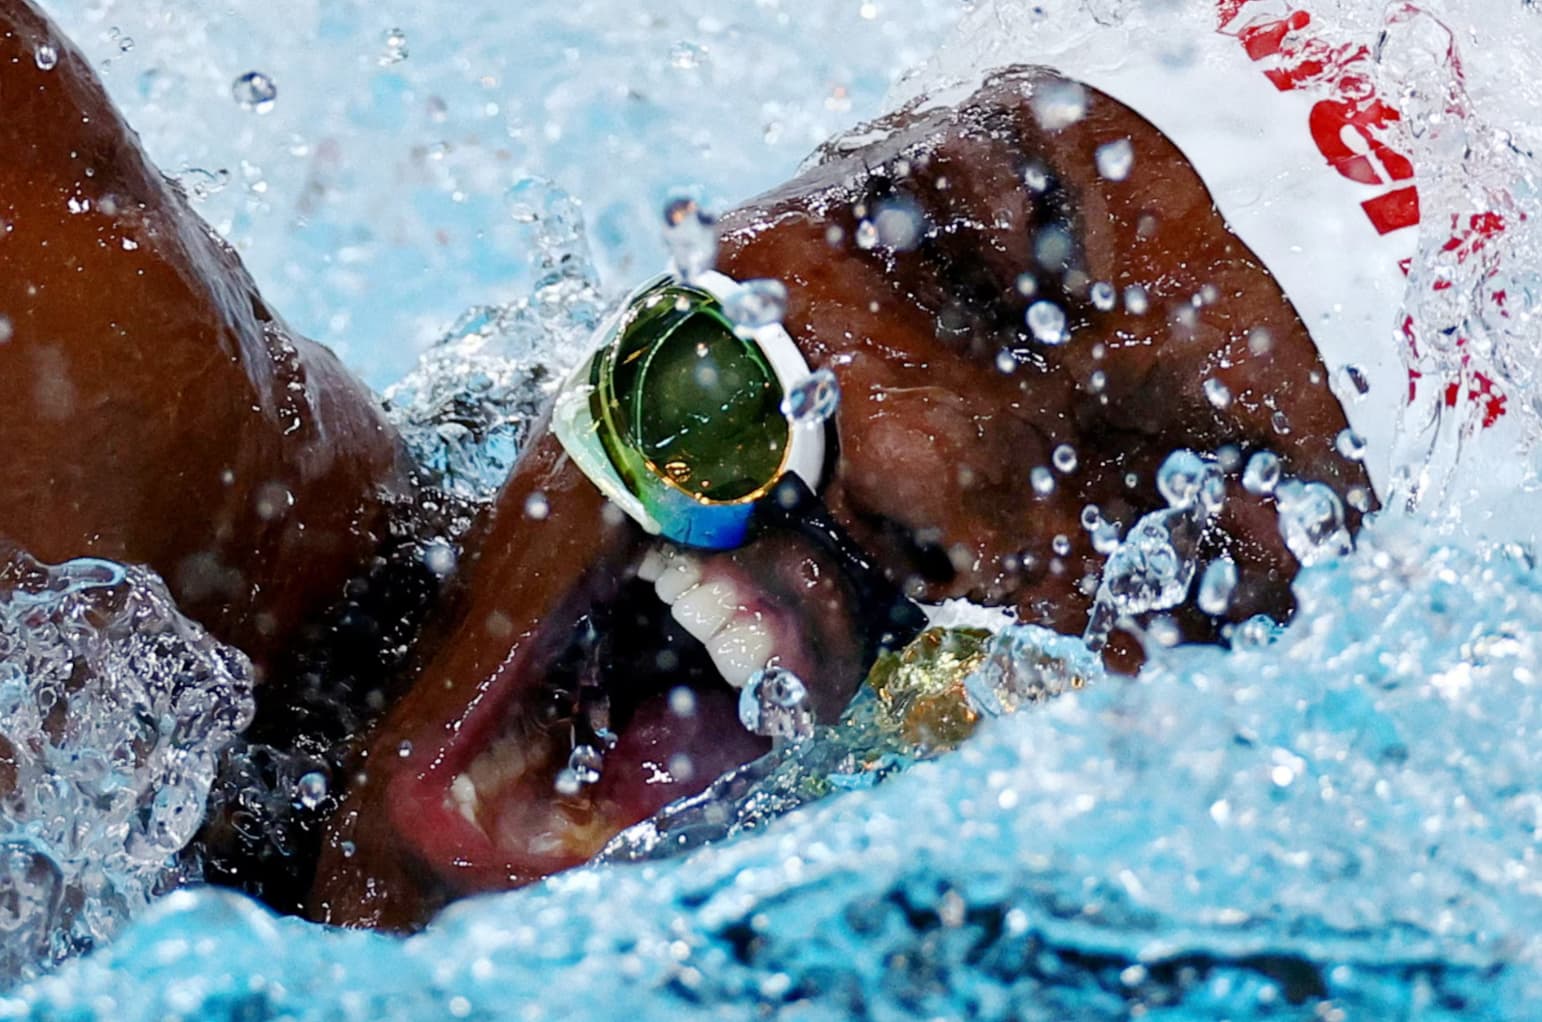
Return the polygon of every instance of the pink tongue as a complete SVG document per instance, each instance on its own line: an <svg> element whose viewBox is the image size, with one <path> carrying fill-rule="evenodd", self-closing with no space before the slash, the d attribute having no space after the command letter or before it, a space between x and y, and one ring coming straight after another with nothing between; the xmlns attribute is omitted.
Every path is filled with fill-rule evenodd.
<svg viewBox="0 0 1542 1022"><path fill-rule="evenodd" d="M737 691L718 687L690 693L689 706L675 706L681 700L661 692L639 705L615 748L605 755L605 766L595 794L598 801L613 801L618 807L618 824L629 825L649 817L671 801L698 793L724 772L764 754L771 747L768 740L745 731L738 721Z"/></svg>

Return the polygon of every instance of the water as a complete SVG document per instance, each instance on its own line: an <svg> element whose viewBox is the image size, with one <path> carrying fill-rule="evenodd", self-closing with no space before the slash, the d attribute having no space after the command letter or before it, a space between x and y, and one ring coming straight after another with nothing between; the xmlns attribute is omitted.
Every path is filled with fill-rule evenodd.
<svg viewBox="0 0 1542 1022"><path fill-rule="evenodd" d="M106 943L159 892L198 875L175 859L201 823L220 751L252 719L252 671L244 655L219 643L179 613L161 581L146 571L85 559L50 568L10 548L0 555L0 728L0 985L36 974L40 966Z"/></svg>
<svg viewBox="0 0 1542 1022"><path fill-rule="evenodd" d="M456 907L414 939L321 931L220 892L179 891L143 910L153 890L180 878L167 864L212 749L241 721L244 674L176 616L150 578L124 576L203 670L219 674L232 697L167 785L149 768L123 822L88 832L107 846L75 858L30 832L0 841L0 921L7 951L65 934L55 958L87 947L140 916L114 943L0 999L0 1017L157 1018L760 1018L781 1010L811 1018L1528 1018L1542 994L1542 909L1537 874L1542 582L1527 544L1473 538L1529 516L1513 507L1452 521L1383 516L1349 549L1339 507L1259 453L1247 464L1249 490L1276 494L1284 537L1305 564L1292 626L1257 618L1232 629L1230 650L1147 643L1153 659L1135 685L1076 669L1079 641L1003 627L958 687L889 703L864 693L840 724L783 747L612 847L610 864ZM610 298L665 265L658 212L669 197L688 193L707 212L780 179L827 132L871 111L895 72L921 56L960 9L953 4L786 6L534 4L515 10L308 4L227 12L174 3L96 3L58 8L158 157L247 256L273 303L385 386L428 357L390 396L393 413L435 482L470 500L486 499L518 452L534 415ZM1542 100L1519 40L1542 33L1533 11L1497 4L1441 9L1471 57L1454 93L1448 38L1418 14L1382 27L1383 5L1322 4L1330 17L1387 30L1382 62L1430 180L1427 235L1409 273L1423 378L1459 383L1455 406L1429 386L1405 437L1399 493L1437 511L1462 482L1455 466L1520 481L1509 454L1537 423L1533 255L1536 193L1528 178ZM1199 569L1182 543L1217 510L1185 457L1162 482L1172 507L1099 548L1142 553L1133 597L1151 609L1193 598L1214 614L1233 588L1222 560ZM1133 5L1098 1L1081 10L976 3L969 15L984 49L1028 20L1093 25L1132 16ZM1461 257L1445 249L1444 223L1507 202L1518 228ZM268 795L309 809L329 798L326 776L289 762ZM236 104L230 83L255 65L283 87L264 115ZM1403 383L1329 365L1346 404ZM1508 388L1506 426L1484 429L1479 374ZM907 242L902 212L864 222L873 248ZM1069 91L1041 102L1046 128L1075 122L1083 102ZM1068 446L1032 477L1043 495L1079 466ZM116 894L95 902L70 894L97 883L122 847ZM73 800L95 765L50 762ZM1117 293L1130 311L1146 310L1149 296L1133 285ZM897 705L924 707L919 730L895 722ZM39 922L96 905L61 932ZM1248 347L1266 356L1272 339L1255 330Z"/></svg>

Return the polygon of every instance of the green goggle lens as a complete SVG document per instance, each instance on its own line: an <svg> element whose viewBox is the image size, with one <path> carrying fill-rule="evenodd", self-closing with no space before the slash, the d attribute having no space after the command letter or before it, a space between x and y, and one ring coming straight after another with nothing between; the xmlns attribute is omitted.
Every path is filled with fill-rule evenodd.
<svg viewBox="0 0 1542 1022"><path fill-rule="evenodd" d="M641 295L615 341L593 362L591 406L607 454L629 488L641 493L652 479L663 477L700 501L737 501L764 489L781 473L791 429L780 409L784 390L760 346L737 335L716 298L703 290L665 280Z"/></svg>

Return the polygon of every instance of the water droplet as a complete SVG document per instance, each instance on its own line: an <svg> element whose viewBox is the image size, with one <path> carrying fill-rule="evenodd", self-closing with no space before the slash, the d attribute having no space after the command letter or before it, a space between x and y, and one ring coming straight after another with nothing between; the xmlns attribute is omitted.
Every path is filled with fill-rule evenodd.
<svg viewBox="0 0 1542 1022"><path fill-rule="evenodd" d="M390 66L401 62L409 56L406 33L400 28L393 28L386 31L384 38L385 51L378 61L381 66Z"/></svg>
<svg viewBox="0 0 1542 1022"><path fill-rule="evenodd" d="M1253 327L1249 332L1247 341L1250 354L1257 356L1267 355L1273 348L1273 335L1266 327Z"/></svg>
<svg viewBox="0 0 1542 1022"><path fill-rule="evenodd" d="M48 72L57 66L59 57L55 47L46 43L37 46L34 52L35 63L38 68Z"/></svg>
<svg viewBox="0 0 1542 1022"><path fill-rule="evenodd" d="M1370 383L1363 369L1359 365L1347 364L1339 368L1335 376L1336 390L1339 398L1355 401L1363 399L1369 393Z"/></svg>
<svg viewBox="0 0 1542 1022"><path fill-rule="evenodd" d="M1231 402L1232 396L1228 387L1217 378L1212 377L1205 380L1203 387L1206 398L1216 409L1225 409Z"/></svg>
<svg viewBox="0 0 1542 1022"><path fill-rule="evenodd" d="M1181 449L1172 452L1165 460L1158 472L1157 479L1158 489L1171 508L1187 508L1194 505L1206 476L1211 469L1201 457L1192 451Z"/></svg>
<svg viewBox="0 0 1542 1022"><path fill-rule="evenodd" d="M277 92L275 83L265 74L259 71L250 71L235 79L232 85L232 95L236 102L243 107L261 113L266 113L271 110L276 100Z"/></svg>
<svg viewBox="0 0 1542 1022"><path fill-rule="evenodd" d="M909 251L915 247L924 233L924 215L919 207L908 199L890 199L881 203L873 220L879 243L889 250L898 252Z"/></svg>
<svg viewBox="0 0 1542 1022"><path fill-rule="evenodd" d="M1360 461L1364 459L1367 448L1366 440L1351 428L1347 427L1337 434L1335 445L1339 453L1345 458L1352 461Z"/></svg>
<svg viewBox="0 0 1542 1022"><path fill-rule="evenodd" d="M1177 623L1170 615L1160 615L1151 619L1146 630L1146 636L1149 641L1162 648L1172 648L1178 645L1181 640L1181 631Z"/></svg>
<svg viewBox="0 0 1542 1022"><path fill-rule="evenodd" d="M1046 497L1052 494L1056 487L1056 483L1053 475L1049 469L1043 466L1037 466L1030 471L1030 483L1036 494L1041 497Z"/></svg>
<svg viewBox="0 0 1542 1022"><path fill-rule="evenodd" d="M1025 185L1034 193L1043 193L1049 187L1049 177L1046 169L1042 164L1032 163L1025 168L1023 176Z"/></svg>
<svg viewBox="0 0 1542 1022"><path fill-rule="evenodd" d="M1057 271L1067 269L1074 250L1074 240L1068 231L1056 223L1037 230L1034 239L1034 253L1036 261L1043 267Z"/></svg>
<svg viewBox="0 0 1542 1022"><path fill-rule="evenodd" d="M755 734L801 740L812 736L814 721L806 687L796 675L784 668L769 666L755 673L741 692L739 703L739 716L744 728Z"/></svg>
<svg viewBox="0 0 1542 1022"><path fill-rule="evenodd" d="M1047 132L1057 132L1077 122L1085 115L1087 107L1087 94L1085 88L1077 83L1063 80L1047 82L1034 89L1030 102L1031 107L1040 127Z"/></svg>
<svg viewBox="0 0 1542 1022"><path fill-rule="evenodd" d="M1008 375L1016 371L1017 365L1016 359L1012 352L1008 349L1001 349L997 354L995 360L995 365L999 372Z"/></svg>
<svg viewBox="0 0 1542 1022"><path fill-rule="evenodd" d="M1218 616L1225 613L1238 580L1238 573L1235 563L1228 558L1215 560L1209 564L1202 576L1197 596L1197 602L1201 610L1208 614Z"/></svg>
<svg viewBox="0 0 1542 1022"><path fill-rule="evenodd" d="M699 44L688 41L679 41L672 46L669 56L669 60L672 67L682 70L690 70L698 68L705 61L706 49Z"/></svg>
<svg viewBox="0 0 1542 1022"><path fill-rule="evenodd" d="M728 296L724 303L724 312L737 326L751 331L781 322L785 313L787 301L787 289L781 281L773 279L756 279L745 282Z"/></svg>
<svg viewBox="0 0 1542 1022"><path fill-rule="evenodd" d="M410 756L413 750L413 743L409 740L402 740L398 746L397 751L399 758L406 758Z"/></svg>
<svg viewBox="0 0 1542 1022"><path fill-rule="evenodd" d="M1015 285L1018 293L1024 297L1032 297L1037 291L1038 286L1036 277L1031 272L1024 272L1017 277Z"/></svg>
<svg viewBox="0 0 1542 1022"><path fill-rule="evenodd" d="M600 779L603 767L603 756L598 750L588 744L579 744L572 749L567 766L567 771L571 772L580 785L587 785L595 783Z"/></svg>
<svg viewBox="0 0 1542 1022"><path fill-rule="evenodd" d="M455 548L443 538L437 538L424 545L422 559L423 565L438 578L446 578L454 572L457 564L457 556Z"/></svg>
<svg viewBox="0 0 1542 1022"><path fill-rule="evenodd" d="M1134 159L1133 147L1128 139L1120 139L1099 146L1096 152L1096 164L1100 174L1107 180L1122 181L1127 177L1133 165Z"/></svg>
<svg viewBox="0 0 1542 1022"><path fill-rule="evenodd" d="M855 241L859 248L865 251L872 251L878 244L880 239L877 227L869 220L862 220L859 224L855 233Z"/></svg>
<svg viewBox="0 0 1542 1022"><path fill-rule="evenodd" d="M10 341L14 335L14 328L13 323L9 316L0 315L0 345Z"/></svg>
<svg viewBox="0 0 1542 1022"><path fill-rule="evenodd" d="M1067 444L1060 444L1052 451L1052 462L1055 468L1064 475L1076 471L1078 464L1078 458L1075 449Z"/></svg>
<svg viewBox="0 0 1542 1022"><path fill-rule="evenodd" d="M568 797L576 796L581 790L583 786L577 775L572 769L564 768L557 775L553 783L553 788L558 794Z"/></svg>
<svg viewBox="0 0 1542 1022"><path fill-rule="evenodd" d="M1280 459L1270 451L1258 451L1250 458L1244 471L1243 488L1254 495L1266 495L1274 492L1280 480L1282 472Z"/></svg>
<svg viewBox="0 0 1542 1022"><path fill-rule="evenodd" d="M1289 480L1278 487L1277 495L1280 530L1287 546L1303 566L1311 566L1348 553L1352 546L1343 518L1343 507L1336 493L1323 483Z"/></svg>
<svg viewBox="0 0 1542 1022"><path fill-rule="evenodd" d="M317 808L328 793L328 782L325 774L319 771L310 771L299 778L295 786L293 799L296 805L309 810Z"/></svg>
<svg viewBox="0 0 1542 1022"><path fill-rule="evenodd" d="M1026 313L1026 321L1034 337L1042 343L1050 345L1064 344L1069 338L1066 329L1066 318L1062 309L1053 302L1042 300L1032 304Z"/></svg>
<svg viewBox="0 0 1542 1022"><path fill-rule="evenodd" d="M1090 293L1090 299L1095 308L1101 311L1110 311L1114 309L1118 301L1117 291L1111 283L1104 281L1098 281L1091 286Z"/></svg>
<svg viewBox="0 0 1542 1022"><path fill-rule="evenodd" d="M1139 285L1130 285L1124 291L1123 298L1126 309L1133 315L1144 315L1149 309L1149 297L1145 289Z"/></svg>
<svg viewBox="0 0 1542 1022"><path fill-rule="evenodd" d="M663 214L664 226L663 231L665 244L669 251L676 275L687 281L693 280L712 269L715 264L718 242L715 218L701 209L695 201L687 197L677 197L666 203Z"/></svg>
<svg viewBox="0 0 1542 1022"><path fill-rule="evenodd" d="M697 700L692 690L685 686L677 686L669 692L669 705L671 713L681 719L693 717L697 711Z"/></svg>
<svg viewBox="0 0 1542 1022"><path fill-rule="evenodd" d="M546 519L551 511L549 501L544 493L537 491L527 496L524 505L524 513L527 518L534 521L542 521Z"/></svg>
<svg viewBox="0 0 1542 1022"><path fill-rule="evenodd" d="M783 414L799 425L811 425L826 421L834 415L839 407L841 396L838 382L833 372L826 367L816 370L789 390L782 403Z"/></svg>

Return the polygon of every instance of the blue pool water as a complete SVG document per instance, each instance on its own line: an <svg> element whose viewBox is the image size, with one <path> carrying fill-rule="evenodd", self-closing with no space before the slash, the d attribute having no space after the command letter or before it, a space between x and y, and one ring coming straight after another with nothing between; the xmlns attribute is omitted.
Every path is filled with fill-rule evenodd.
<svg viewBox="0 0 1542 1022"><path fill-rule="evenodd" d="M1351 556L1314 565L1297 580L1301 611L1288 630L1252 630L1233 648L1162 648L1135 684L1106 682L988 725L962 749L677 859L582 869L527 890L460 904L412 939L329 931L270 913L228 892L183 889L151 905L112 943L0 996L0 1018L135 1019L999 1018L1184 1019L1533 1018L1542 999L1542 750L1542 577L1527 547L1475 539L1449 521L1387 516L1369 527ZM319 0L219 10L176 0L58 2L49 9L93 58L157 162L184 182L205 216L235 242L275 306L386 388L470 306L513 317L521 343L568 336L528 320L554 245L581 257L597 303L662 264L657 209L679 191L718 208L786 178L815 143L879 109L895 77L923 57L972 4L943 0L550 2L466 5ZM230 85L253 69L272 78L278 95L265 114L237 105ZM492 481L514 444L478 463ZM1124 5L1098 0L1084 16L1110 16Z"/></svg>

